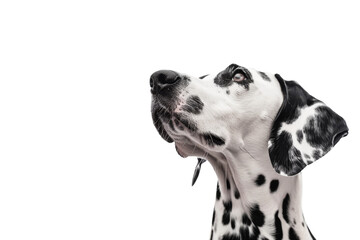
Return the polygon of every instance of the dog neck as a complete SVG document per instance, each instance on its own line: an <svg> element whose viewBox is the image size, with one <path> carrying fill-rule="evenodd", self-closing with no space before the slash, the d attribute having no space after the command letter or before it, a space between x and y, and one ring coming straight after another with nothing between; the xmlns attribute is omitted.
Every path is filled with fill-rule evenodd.
<svg viewBox="0 0 360 240"><path fill-rule="evenodd" d="M284 176L280 175L273 170L267 151L264 148L263 154L251 154L247 151L242 151L234 153L230 151L224 154L224 158L212 159L209 161L213 166L218 177L218 184L212 222L211 239L279 239L314 239L307 226L302 213L301 203L302 187L301 174L291 177Z"/></svg>

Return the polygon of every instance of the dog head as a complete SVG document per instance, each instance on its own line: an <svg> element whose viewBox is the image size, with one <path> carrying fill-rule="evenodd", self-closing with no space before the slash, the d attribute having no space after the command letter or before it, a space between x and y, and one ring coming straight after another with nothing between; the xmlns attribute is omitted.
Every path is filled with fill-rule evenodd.
<svg viewBox="0 0 360 240"><path fill-rule="evenodd" d="M193 156L206 158L212 156L221 158L225 152L245 151L250 154L257 151L267 151L272 165L276 172L289 176L297 174L305 167L326 154L342 137L347 135L348 129L344 120L322 102L308 94L300 85L293 81L285 81L277 74L268 74L239 66L231 63L225 70L213 75L208 75L198 78L168 70L163 70L153 73L150 79L152 98L152 115L155 126L161 136L168 142L175 142L176 149L182 157Z"/></svg>

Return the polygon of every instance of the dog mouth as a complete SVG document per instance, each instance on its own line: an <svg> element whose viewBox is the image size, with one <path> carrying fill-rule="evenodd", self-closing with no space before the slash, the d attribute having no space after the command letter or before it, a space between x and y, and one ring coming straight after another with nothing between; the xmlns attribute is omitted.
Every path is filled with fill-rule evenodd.
<svg viewBox="0 0 360 240"><path fill-rule="evenodd" d="M152 113L154 125L163 139L170 143L174 141L177 142L190 142L187 137L183 134L178 136L177 131L185 132L186 131L193 135L196 134L197 128L196 124L188 118L185 114L181 113L171 113L169 109L162 108L155 102L152 107ZM195 167L191 183L193 187L200 174L201 169L201 165L207 161L203 158L197 158L197 163ZM177 145L175 145L176 151L180 156L185 158L188 155Z"/></svg>
<svg viewBox="0 0 360 240"><path fill-rule="evenodd" d="M159 133L165 140L169 142L178 141L182 138L186 137L186 135L191 135L193 136L197 134L198 128L196 123L188 116L182 112L174 112L170 107L166 108L162 106L153 98L152 110L152 114L154 126L155 126Z"/></svg>
<svg viewBox="0 0 360 240"><path fill-rule="evenodd" d="M196 122L192 119L190 115L183 112L174 112L169 109L166 109L158 106L152 108L153 122L159 133L162 137L167 136L165 139L169 142L175 141L176 142L184 142L188 144L193 144L193 140L197 139L197 145L200 145L206 148L214 149L216 147L220 147L225 145L225 139L222 137L210 131L200 131ZM168 141L170 137L172 141Z"/></svg>
<svg viewBox="0 0 360 240"><path fill-rule="evenodd" d="M150 84L152 96L152 103L151 110L154 125L161 137L169 143L175 142L176 150L181 157L196 156L206 156L208 151L216 149L217 147L225 145L225 139L209 131L200 130L196 120L199 115L202 114L204 105L199 96L188 94L184 94L186 87L190 83L190 78L184 75L180 75L175 72L166 70L161 70L153 74L150 79ZM200 173L201 166L206 160L201 157L197 161L192 180L192 185L194 185ZM194 149L198 149L198 153L194 153Z"/></svg>
<svg viewBox="0 0 360 240"><path fill-rule="evenodd" d="M189 90L187 87L191 81L190 77L184 75L180 75L175 72L166 70L161 70L153 74L150 79L150 84L152 96L152 112L154 124L161 136L168 142L183 142L195 144L207 149L212 149L225 145L225 139L211 131L207 130L210 125L205 122L204 104L201 98L201 94L197 95L194 91ZM211 115L210 115L213 119L215 118Z"/></svg>

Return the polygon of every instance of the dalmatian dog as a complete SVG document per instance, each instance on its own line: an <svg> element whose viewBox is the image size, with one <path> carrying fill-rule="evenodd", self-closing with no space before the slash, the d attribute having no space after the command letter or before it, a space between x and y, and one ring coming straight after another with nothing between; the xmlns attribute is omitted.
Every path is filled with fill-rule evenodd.
<svg viewBox="0 0 360 240"><path fill-rule="evenodd" d="M198 160L193 180L195 182L203 162L208 161L212 166L218 178L210 238L214 240L248 240L253 239L296 240L315 239L308 227L303 216L301 203L302 187L301 171L307 166L319 159L332 149L342 137L347 135L348 129L345 120L322 102L309 94L296 81L285 81L280 75L262 72L232 64L224 70L214 75L206 75L199 78L168 70L163 70L153 73L150 79L152 98L152 116L154 124L162 138L170 143L175 141L175 147L180 157L196 156Z"/></svg>

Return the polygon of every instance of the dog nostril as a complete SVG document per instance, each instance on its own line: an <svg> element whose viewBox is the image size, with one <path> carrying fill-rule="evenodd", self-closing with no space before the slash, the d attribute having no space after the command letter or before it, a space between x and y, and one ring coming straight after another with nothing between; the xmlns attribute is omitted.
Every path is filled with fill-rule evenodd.
<svg viewBox="0 0 360 240"><path fill-rule="evenodd" d="M181 80L180 76L176 76L174 80L174 82L180 81Z"/></svg>
<svg viewBox="0 0 360 240"><path fill-rule="evenodd" d="M176 82L180 79L180 77L175 75L176 74L159 74L158 78L158 82L162 84L172 84Z"/></svg>

